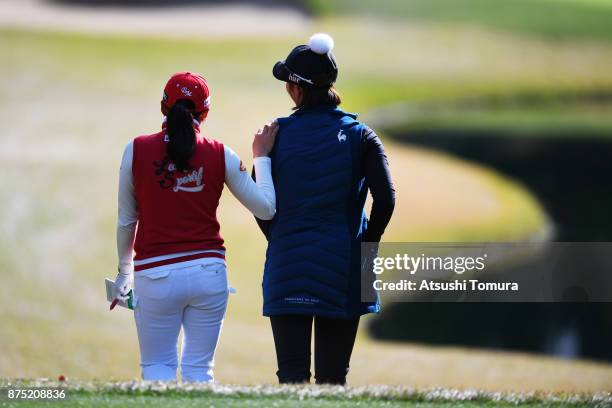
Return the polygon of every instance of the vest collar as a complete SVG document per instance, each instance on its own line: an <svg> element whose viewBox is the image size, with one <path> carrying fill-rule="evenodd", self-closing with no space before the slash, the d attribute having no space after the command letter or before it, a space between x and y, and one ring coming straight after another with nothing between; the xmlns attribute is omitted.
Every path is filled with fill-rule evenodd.
<svg viewBox="0 0 612 408"><path fill-rule="evenodd" d="M357 114L345 112L336 106L330 105L320 105L315 107L305 108L301 108L295 111L291 116L296 117L301 116L307 114L315 114L328 113L333 115L342 116L349 116L356 120Z"/></svg>

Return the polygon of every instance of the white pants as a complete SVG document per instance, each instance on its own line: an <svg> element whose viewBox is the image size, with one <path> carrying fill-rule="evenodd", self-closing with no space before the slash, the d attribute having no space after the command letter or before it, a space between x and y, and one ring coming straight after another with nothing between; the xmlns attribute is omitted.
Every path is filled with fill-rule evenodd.
<svg viewBox="0 0 612 408"><path fill-rule="evenodd" d="M155 268L154 272L135 272L134 291L138 299L134 312L140 346L142 378L146 380L172 381L176 380L178 363L177 354L178 337L182 326L183 330L183 341L181 361L181 372L183 381L213 382L214 357L226 309L229 290L225 264L204 259L194 265L179 267L175 264L164 268Z"/></svg>

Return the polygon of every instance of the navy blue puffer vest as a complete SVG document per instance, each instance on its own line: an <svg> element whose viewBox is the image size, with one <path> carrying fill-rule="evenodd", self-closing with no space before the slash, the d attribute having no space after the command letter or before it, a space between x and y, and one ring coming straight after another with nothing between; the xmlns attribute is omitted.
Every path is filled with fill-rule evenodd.
<svg viewBox="0 0 612 408"><path fill-rule="evenodd" d="M264 315L303 314L347 319L378 310L378 304L361 302L360 279L360 244L367 220L363 209L367 193L364 176L362 135L364 126L356 120L356 115L346 113L335 107L318 107L310 109L300 109L287 118L280 118L276 144L272 154L272 170L277 200L277 214L269 226L265 269L263 281Z"/></svg>

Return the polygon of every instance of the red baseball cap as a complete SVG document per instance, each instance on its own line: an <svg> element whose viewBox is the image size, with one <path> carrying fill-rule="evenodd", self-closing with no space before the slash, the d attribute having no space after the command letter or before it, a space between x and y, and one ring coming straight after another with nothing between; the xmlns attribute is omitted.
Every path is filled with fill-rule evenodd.
<svg viewBox="0 0 612 408"><path fill-rule="evenodd" d="M169 109L180 99L186 99L190 100L194 103L196 112L204 112L209 110L210 102L210 94L207 82L201 75L189 72L178 72L171 76L164 89L162 103Z"/></svg>

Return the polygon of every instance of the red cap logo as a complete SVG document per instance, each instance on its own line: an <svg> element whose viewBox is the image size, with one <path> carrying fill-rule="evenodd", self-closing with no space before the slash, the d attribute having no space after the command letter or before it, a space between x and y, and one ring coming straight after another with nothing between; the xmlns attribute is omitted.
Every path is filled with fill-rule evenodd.
<svg viewBox="0 0 612 408"><path fill-rule="evenodd" d="M162 103L169 109L180 99L189 99L194 103L196 112L203 112L209 110L210 102L210 95L208 85L206 81L201 75L189 72L177 72L168 81L164 89L164 91Z"/></svg>

